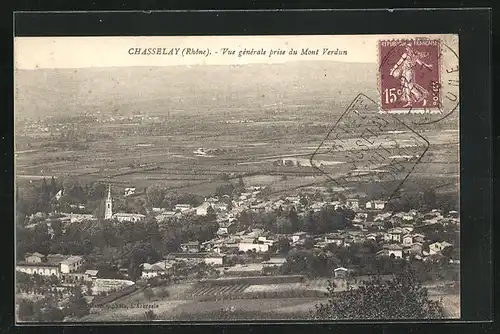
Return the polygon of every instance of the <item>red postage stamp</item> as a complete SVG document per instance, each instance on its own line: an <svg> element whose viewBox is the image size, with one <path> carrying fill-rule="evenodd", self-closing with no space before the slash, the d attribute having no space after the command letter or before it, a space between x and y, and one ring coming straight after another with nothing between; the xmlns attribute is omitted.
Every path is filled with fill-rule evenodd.
<svg viewBox="0 0 500 334"><path fill-rule="evenodd" d="M407 40L385 40L379 41L379 73L380 95L382 109L389 112L431 112L438 111L441 103L440 84L440 68L439 64L440 52L440 41L433 39L411 39Z"/></svg>

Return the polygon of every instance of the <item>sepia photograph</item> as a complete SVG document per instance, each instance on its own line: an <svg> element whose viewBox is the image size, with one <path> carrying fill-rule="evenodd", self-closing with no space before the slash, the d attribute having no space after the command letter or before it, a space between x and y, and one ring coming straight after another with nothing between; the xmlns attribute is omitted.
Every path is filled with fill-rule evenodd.
<svg viewBox="0 0 500 334"><path fill-rule="evenodd" d="M81 323L242 321L431 320L460 318L460 221L459 36L451 34L405 35L154 36L118 37L14 37L15 244L15 313L18 324L45 323Z"/></svg>

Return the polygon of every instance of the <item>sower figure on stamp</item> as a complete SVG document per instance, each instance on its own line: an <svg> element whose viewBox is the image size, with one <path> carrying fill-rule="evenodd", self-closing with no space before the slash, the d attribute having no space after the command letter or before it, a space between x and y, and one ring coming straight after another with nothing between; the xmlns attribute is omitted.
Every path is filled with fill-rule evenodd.
<svg viewBox="0 0 500 334"><path fill-rule="evenodd" d="M390 71L390 75L396 78L400 77L402 89L401 99L407 103L403 107L409 107L415 102L422 102L422 106L426 106L429 93L426 89L419 85L415 81L415 67L418 65L423 66L430 70L433 66L422 61L423 56L418 51L414 51L411 44L407 44L405 47L406 51L402 54L400 58Z"/></svg>

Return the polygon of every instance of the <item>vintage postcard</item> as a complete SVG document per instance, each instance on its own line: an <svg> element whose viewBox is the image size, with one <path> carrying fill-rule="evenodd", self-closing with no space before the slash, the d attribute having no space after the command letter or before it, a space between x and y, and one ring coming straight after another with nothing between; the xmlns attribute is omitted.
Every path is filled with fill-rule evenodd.
<svg viewBox="0 0 500 334"><path fill-rule="evenodd" d="M459 319L460 315L459 116L459 40L457 35L202 36L176 37L17 37L14 43L15 78L16 314L18 323L63 322L325 320L364 320Z"/></svg>

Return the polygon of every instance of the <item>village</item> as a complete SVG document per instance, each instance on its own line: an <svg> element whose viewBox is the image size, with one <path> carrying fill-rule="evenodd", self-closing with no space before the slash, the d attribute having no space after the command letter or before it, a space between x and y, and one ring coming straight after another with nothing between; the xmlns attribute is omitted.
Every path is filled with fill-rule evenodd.
<svg viewBox="0 0 500 334"><path fill-rule="evenodd" d="M139 193L135 187L128 187L112 194L111 186L107 186L104 198L104 217L89 213L73 213L85 211L85 204L71 204L72 212L38 212L26 217L25 229L29 232L46 228L49 243L57 241L56 234L63 235L86 224L110 223L114 226L126 225L153 224L160 229L176 228L180 222L196 221L215 227L206 237L195 238L201 233L194 232L166 252L158 252L161 256L145 256L127 260L118 259L116 271L102 270L89 254L74 252L70 247L61 254L44 253L40 250L25 253L16 263L18 298L18 308L31 309L24 304L48 297L57 299L57 309L41 311L61 319L74 319L92 312L92 308L108 304L151 285L193 282L214 279L275 277L274 283L287 276L300 275L307 277L328 277L350 282L358 277L379 274L391 274L392 262L416 262L459 267L459 213L454 210L444 211L438 207L427 210L412 209L398 212L384 199L366 199L366 194L357 193L354 197L347 197L326 187L308 187L285 193L272 193L267 186L245 186L241 179L239 186L204 198L201 204L177 203L168 207L150 207L143 213L115 211L114 203L120 198L134 197ZM65 189L60 187L51 200L57 202L64 196ZM154 248L158 241L154 241L146 246ZM458 276L447 279L458 281ZM231 289L226 289L226 295L231 294Z"/></svg>

